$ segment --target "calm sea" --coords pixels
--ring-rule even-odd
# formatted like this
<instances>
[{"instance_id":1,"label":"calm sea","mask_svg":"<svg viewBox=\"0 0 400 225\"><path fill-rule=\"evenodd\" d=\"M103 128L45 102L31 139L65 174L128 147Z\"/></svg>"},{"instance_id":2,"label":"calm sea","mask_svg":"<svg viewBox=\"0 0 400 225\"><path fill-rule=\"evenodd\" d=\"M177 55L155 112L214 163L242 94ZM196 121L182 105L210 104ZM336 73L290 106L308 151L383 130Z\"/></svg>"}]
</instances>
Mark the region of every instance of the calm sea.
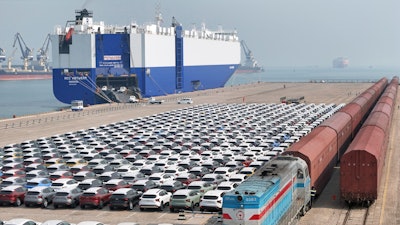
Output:
<instances>
[{"instance_id":1,"label":"calm sea","mask_svg":"<svg viewBox=\"0 0 400 225\"><path fill-rule=\"evenodd\" d=\"M236 74L227 82L226 86L249 83L260 81L267 82L323 82L346 82L369 81L377 80L383 77L390 79L394 76L399 76L400 68L352 68L338 69L311 67L286 67L282 68L268 68L264 73L250 74ZM0 119L11 118L15 115L16 116L28 115L59 110L68 105L58 102L55 98L52 91L52 80L31 80L29 81L0 81Z\"/></svg>"}]
</instances>

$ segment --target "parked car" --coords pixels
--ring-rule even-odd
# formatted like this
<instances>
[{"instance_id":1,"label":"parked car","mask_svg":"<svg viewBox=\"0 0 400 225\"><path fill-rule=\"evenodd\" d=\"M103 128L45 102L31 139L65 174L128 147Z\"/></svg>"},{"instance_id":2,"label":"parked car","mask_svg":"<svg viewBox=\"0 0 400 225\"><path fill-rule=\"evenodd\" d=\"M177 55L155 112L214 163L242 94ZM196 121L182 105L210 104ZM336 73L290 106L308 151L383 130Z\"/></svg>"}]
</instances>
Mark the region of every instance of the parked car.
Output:
<instances>
[{"instance_id":1,"label":"parked car","mask_svg":"<svg viewBox=\"0 0 400 225\"><path fill-rule=\"evenodd\" d=\"M13 185L18 185L25 186L27 181L26 182L26 178L20 177L11 177L4 179L0 184L0 188L2 188Z\"/></svg>"},{"instance_id":2,"label":"parked car","mask_svg":"<svg viewBox=\"0 0 400 225\"><path fill-rule=\"evenodd\" d=\"M40 225L40 223L30 219L20 218L15 218L4 222L4 225Z\"/></svg>"},{"instance_id":3,"label":"parked car","mask_svg":"<svg viewBox=\"0 0 400 225\"><path fill-rule=\"evenodd\" d=\"M173 193L178 190L183 189L187 188L186 187L182 182L175 180L169 180L160 185L160 188L172 193Z\"/></svg>"},{"instance_id":4,"label":"parked car","mask_svg":"<svg viewBox=\"0 0 400 225\"><path fill-rule=\"evenodd\" d=\"M224 181L226 181L226 177L224 175L218 174L212 173L214 174L207 174L203 176L201 180L204 181L206 181L211 183L215 185L216 186L220 183Z\"/></svg>"},{"instance_id":5,"label":"parked car","mask_svg":"<svg viewBox=\"0 0 400 225\"><path fill-rule=\"evenodd\" d=\"M132 185L126 181L122 179L111 179L103 184L104 187L110 191L115 191L121 188L130 188Z\"/></svg>"},{"instance_id":6,"label":"parked car","mask_svg":"<svg viewBox=\"0 0 400 225\"><path fill-rule=\"evenodd\" d=\"M225 182L221 182L216 188L216 190L221 190L227 192L232 190L236 188L238 185L237 183L228 181L223 181Z\"/></svg>"},{"instance_id":7,"label":"parked car","mask_svg":"<svg viewBox=\"0 0 400 225\"><path fill-rule=\"evenodd\" d=\"M34 178L28 181L27 182L25 186L28 189L40 186L49 187L52 185L52 181L48 178Z\"/></svg>"},{"instance_id":8,"label":"parked car","mask_svg":"<svg viewBox=\"0 0 400 225\"><path fill-rule=\"evenodd\" d=\"M169 205L171 196L172 194L163 189L155 188L154 189L150 189L143 193L142 197L140 198L139 205L140 210L142 211L146 208L156 208L162 211L163 210L165 206Z\"/></svg>"},{"instance_id":9,"label":"parked car","mask_svg":"<svg viewBox=\"0 0 400 225\"><path fill-rule=\"evenodd\" d=\"M182 190L178 190L172 195L169 208L172 213L176 210L184 209L188 209L193 211L195 207L199 205L201 197L202 196L199 191L195 190L185 189L180 189Z\"/></svg>"},{"instance_id":10,"label":"parked car","mask_svg":"<svg viewBox=\"0 0 400 225\"><path fill-rule=\"evenodd\" d=\"M73 173L69 171L64 171L60 170L62 171L56 171L49 174L49 176L50 180L54 181L61 178L73 178Z\"/></svg>"},{"instance_id":11,"label":"parked car","mask_svg":"<svg viewBox=\"0 0 400 225\"><path fill-rule=\"evenodd\" d=\"M1 176L2 179L5 179L11 177L24 177L26 176L26 172L24 170L18 169L9 169L11 170L4 171Z\"/></svg>"},{"instance_id":12,"label":"parked car","mask_svg":"<svg viewBox=\"0 0 400 225\"><path fill-rule=\"evenodd\" d=\"M180 174L174 179L181 182L185 185L187 186L188 185L192 182L194 181L198 181L202 179L200 177L195 175L196 174L188 173L182 173Z\"/></svg>"},{"instance_id":13,"label":"parked car","mask_svg":"<svg viewBox=\"0 0 400 225\"><path fill-rule=\"evenodd\" d=\"M187 186L187 189L194 190L195 190L199 191L201 195L204 195L204 193L210 190L214 189L214 185L212 183L205 181L195 181L191 183Z\"/></svg>"},{"instance_id":14,"label":"parked car","mask_svg":"<svg viewBox=\"0 0 400 225\"><path fill-rule=\"evenodd\" d=\"M196 175L197 176L201 177L205 175L206 174L210 173L210 171L207 167L203 166L197 166L192 168L188 171L191 173Z\"/></svg>"},{"instance_id":15,"label":"parked car","mask_svg":"<svg viewBox=\"0 0 400 225\"><path fill-rule=\"evenodd\" d=\"M153 181L146 179L144 180L138 180L132 184L132 188L143 193L150 189L156 188L158 187L156 183Z\"/></svg>"},{"instance_id":16,"label":"parked car","mask_svg":"<svg viewBox=\"0 0 400 225\"><path fill-rule=\"evenodd\" d=\"M225 193L225 191L221 190L211 190L207 192L206 192L202 198L200 202L200 211L206 211L204 210L213 211L221 211L222 209L222 204L223 196Z\"/></svg>"},{"instance_id":17,"label":"parked car","mask_svg":"<svg viewBox=\"0 0 400 225\"><path fill-rule=\"evenodd\" d=\"M75 180L71 178L60 178L60 179L53 181L51 186L54 190L58 191L56 190L62 189L68 187L76 187L78 186L78 182Z\"/></svg>"},{"instance_id":18,"label":"parked car","mask_svg":"<svg viewBox=\"0 0 400 225\"><path fill-rule=\"evenodd\" d=\"M0 190L0 204L6 205L10 205L19 206L23 203L25 196L26 192L26 188L20 185L12 185L5 187Z\"/></svg>"},{"instance_id":19,"label":"parked car","mask_svg":"<svg viewBox=\"0 0 400 225\"><path fill-rule=\"evenodd\" d=\"M103 186L103 182L101 180L92 178L88 178L90 179L86 179L80 182L79 181L78 188L79 188L84 191L85 190L86 190L92 187L101 187Z\"/></svg>"},{"instance_id":20,"label":"parked car","mask_svg":"<svg viewBox=\"0 0 400 225\"><path fill-rule=\"evenodd\" d=\"M177 103L180 104L193 104L193 102L192 98L181 98L183 99L179 99Z\"/></svg>"},{"instance_id":21,"label":"parked car","mask_svg":"<svg viewBox=\"0 0 400 225\"><path fill-rule=\"evenodd\" d=\"M28 172L27 171L25 178L28 180L30 180L34 178L48 178L49 176L49 174L47 170L32 170Z\"/></svg>"},{"instance_id":22,"label":"parked car","mask_svg":"<svg viewBox=\"0 0 400 225\"><path fill-rule=\"evenodd\" d=\"M67 207L75 208L79 203L79 198L82 194L83 193L81 189L77 187L72 186L68 187L67 187L57 190L55 196L53 200L53 205L55 209L59 208L60 206Z\"/></svg>"},{"instance_id":23,"label":"parked car","mask_svg":"<svg viewBox=\"0 0 400 225\"><path fill-rule=\"evenodd\" d=\"M132 210L138 203L142 194L134 189L130 188L121 188L112 193L112 194L110 198L110 202L109 204L110 210L113 210L119 208L123 208L128 210Z\"/></svg>"},{"instance_id":24,"label":"parked car","mask_svg":"<svg viewBox=\"0 0 400 225\"><path fill-rule=\"evenodd\" d=\"M56 192L55 192L53 188L44 186L38 186L28 190L25 196L24 202L25 206L40 206L43 208L47 208L52 202Z\"/></svg>"},{"instance_id":25,"label":"parked car","mask_svg":"<svg viewBox=\"0 0 400 225\"><path fill-rule=\"evenodd\" d=\"M102 209L105 205L109 203L111 195L110 191L108 189L101 187L93 187L83 191L82 195L80 195L79 200L80 209L81 208L83 209L88 206L92 207L96 207L100 209Z\"/></svg>"},{"instance_id":26,"label":"parked car","mask_svg":"<svg viewBox=\"0 0 400 225\"><path fill-rule=\"evenodd\" d=\"M75 179L75 180L80 182L81 181L85 180L86 179L93 179L97 178L96 174L94 172L90 171L80 171L73 175L73 179Z\"/></svg>"}]
</instances>

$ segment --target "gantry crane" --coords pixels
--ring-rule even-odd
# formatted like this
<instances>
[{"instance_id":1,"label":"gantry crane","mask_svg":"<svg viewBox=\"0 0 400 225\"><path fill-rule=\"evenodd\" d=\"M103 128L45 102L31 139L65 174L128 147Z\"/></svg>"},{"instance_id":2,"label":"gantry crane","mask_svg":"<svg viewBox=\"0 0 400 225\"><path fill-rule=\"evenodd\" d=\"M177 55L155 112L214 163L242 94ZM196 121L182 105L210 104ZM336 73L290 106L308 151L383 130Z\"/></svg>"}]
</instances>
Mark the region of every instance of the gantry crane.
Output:
<instances>
[{"instance_id":1,"label":"gantry crane","mask_svg":"<svg viewBox=\"0 0 400 225\"><path fill-rule=\"evenodd\" d=\"M38 51L37 56L37 60L39 61L39 65L44 67L47 68L48 66L48 55L47 55L50 42L50 35L49 33L46 37L44 42L42 46Z\"/></svg>"},{"instance_id":2,"label":"gantry crane","mask_svg":"<svg viewBox=\"0 0 400 225\"><path fill-rule=\"evenodd\" d=\"M32 55L33 50L28 47L25 43L20 33L16 33L13 46L14 48L17 40L22 54L21 60L22 58L24 62L24 70L27 70L29 62L33 60L33 53Z\"/></svg>"}]
</instances>

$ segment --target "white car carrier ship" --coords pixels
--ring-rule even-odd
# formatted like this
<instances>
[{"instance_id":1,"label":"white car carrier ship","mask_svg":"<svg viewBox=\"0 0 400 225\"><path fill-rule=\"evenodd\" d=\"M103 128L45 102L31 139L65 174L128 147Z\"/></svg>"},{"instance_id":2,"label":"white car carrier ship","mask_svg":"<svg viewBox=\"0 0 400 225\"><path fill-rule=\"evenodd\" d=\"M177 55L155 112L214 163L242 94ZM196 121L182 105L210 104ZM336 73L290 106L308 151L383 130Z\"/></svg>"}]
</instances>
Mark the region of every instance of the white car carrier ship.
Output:
<instances>
[{"instance_id":1,"label":"white car carrier ship","mask_svg":"<svg viewBox=\"0 0 400 225\"><path fill-rule=\"evenodd\" d=\"M228 32L222 30L212 31L206 29L204 25L199 29L183 30L182 25L173 18L170 27L161 27L161 14L157 13L155 24L140 26L134 23L123 26L108 26L104 22L94 23L92 11L84 9L76 11L75 20L67 22L66 27L57 26L55 34L51 35L53 64L53 91L56 98L61 102L68 103L75 99L82 99L85 105L90 105L108 102L119 101L120 94L114 92L122 86L127 88L126 95L128 100L130 95L134 95L139 98L165 95L169 94L223 87L238 67L240 63L241 46L236 31Z\"/></svg>"}]
</instances>

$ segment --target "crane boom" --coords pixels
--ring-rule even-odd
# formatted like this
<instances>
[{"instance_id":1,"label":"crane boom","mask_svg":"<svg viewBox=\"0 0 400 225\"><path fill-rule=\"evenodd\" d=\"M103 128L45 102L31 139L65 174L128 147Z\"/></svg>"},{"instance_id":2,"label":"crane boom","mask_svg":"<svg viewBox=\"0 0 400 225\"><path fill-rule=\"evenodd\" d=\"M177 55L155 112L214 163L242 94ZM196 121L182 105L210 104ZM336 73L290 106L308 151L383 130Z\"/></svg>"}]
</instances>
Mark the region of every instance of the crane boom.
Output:
<instances>
[{"instance_id":1,"label":"crane boom","mask_svg":"<svg viewBox=\"0 0 400 225\"><path fill-rule=\"evenodd\" d=\"M22 37L20 33L16 33L13 46L14 48L17 40L22 54L21 60L22 59L25 61L32 61L33 59L32 50L27 46Z\"/></svg>"},{"instance_id":2,"label":"crane boom","mask_svg":"<svg viewBox=\"0 0 400 225\"><path fill-rule=\"evenodd\" d=\"M43 65L47 64L48 56L49 55L47 55L50 42L50 35L49 33L46 37L44 42L42 46L38 51L37 55L37 59L41 65Z\"/></svg>"}]
</instances>

